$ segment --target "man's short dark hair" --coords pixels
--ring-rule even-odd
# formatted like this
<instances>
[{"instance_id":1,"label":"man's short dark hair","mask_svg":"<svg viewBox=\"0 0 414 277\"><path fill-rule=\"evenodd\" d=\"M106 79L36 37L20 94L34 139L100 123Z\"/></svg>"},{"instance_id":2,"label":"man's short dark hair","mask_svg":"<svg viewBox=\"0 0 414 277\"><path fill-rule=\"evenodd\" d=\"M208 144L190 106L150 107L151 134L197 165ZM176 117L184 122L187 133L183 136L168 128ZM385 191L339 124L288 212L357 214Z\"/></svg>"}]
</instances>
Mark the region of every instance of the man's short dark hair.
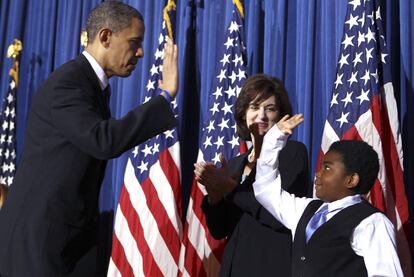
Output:
<instances>
[{"instance_id":1,"label":"man's short dark hair","mask_svg":"<svg viewBox=\"0 0 414 277\"><path fill-rule=\"evenodd\" d=\"M94 8L88 16L86 26L87 38L89 42L92 42L101 28L105 27L116 33L131 25L132 19L136 18L143 22L143 17L139 11L132 7L126 4L119 1L105 1Z\"/></svg>"},{"instance_id":2,"label":"man's short dark hair","mask_svg":"<svg viewBox=\"0 0 414 277\"><path fill-rule=\"evenodd\" d=\"M236 102L235 113L235 120L237 124L237 131L239 136L244 140L251 140L250 133L246 123L246 113L250 104L254 99L257 104L259 104L274 95L276 99L276 107L279 111L279 117L281 118L287 114L292 115L292 109L287 92L282 81L277 78L262 74L258 74L250 77L245 81Z\"/></svg>"},{"instance_id":3,"label":"man's short dark hair","mask_svg":"<svg viewBox=\"0 0 414 277\"><path fill-rule=\"evenodd\" d=\"M356 194L365 194L369 192L373 186L377 177L379 170L379 161L377 152L367 143L363 141L350 140L335 141L330 147L328 152L333 151L340 154L342 158L342 161L346 169L346 173L349 174L357 173L360 179L358 185L352 189Z\"/></svg>"}]
</instances>

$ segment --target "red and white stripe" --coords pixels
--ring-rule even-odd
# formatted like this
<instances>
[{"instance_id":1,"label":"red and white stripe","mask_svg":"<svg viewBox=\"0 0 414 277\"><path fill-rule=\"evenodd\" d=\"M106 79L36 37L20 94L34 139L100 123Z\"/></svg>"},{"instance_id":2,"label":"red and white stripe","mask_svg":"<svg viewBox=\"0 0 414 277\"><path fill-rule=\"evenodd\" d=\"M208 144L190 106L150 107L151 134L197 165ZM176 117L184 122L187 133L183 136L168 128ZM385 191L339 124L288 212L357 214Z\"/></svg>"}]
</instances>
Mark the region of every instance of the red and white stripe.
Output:
<instances>
[{"instance_id":1,"label":"red and white stripe","mask_svg":"<svg viewBox=\"0 0 414 277\"><path fill-rule=\"evenodd\" d=\"M182 235L181 212L181 192L179 146L178 142L168 149L161 152L158 160L150 169L149 177L141 185L137 180L134 169L129 159L125 171L124 184L117 210L114 229L112 253L107 276L177 276Z\"/></svg>"},{"instance_id":2,"label":"red and white stripe","mask_svg":"<svg viewBox=\"0 0 414 277\"><path fill-rule=\"evenodd\" d=\"M370 109L364 114L360 116L354 127L349 129L340 139L336 134L330 125L326 120L321 146L321 150L318 159L318 171L322 156L326 153L332 143L337 140L356 139L364 141L368 143L375 149L379 156L380 168L377 180L369 195L369 199L372 204L386 214L393 223L396 229L398 254L405 276L411 276L411 257L409 247L409 209L405 191L403 175L403 155L397 108L394 96L393 87L391 83L386 83L377 97L375 95L372 100Z\"/></svg>"}]
</instances>

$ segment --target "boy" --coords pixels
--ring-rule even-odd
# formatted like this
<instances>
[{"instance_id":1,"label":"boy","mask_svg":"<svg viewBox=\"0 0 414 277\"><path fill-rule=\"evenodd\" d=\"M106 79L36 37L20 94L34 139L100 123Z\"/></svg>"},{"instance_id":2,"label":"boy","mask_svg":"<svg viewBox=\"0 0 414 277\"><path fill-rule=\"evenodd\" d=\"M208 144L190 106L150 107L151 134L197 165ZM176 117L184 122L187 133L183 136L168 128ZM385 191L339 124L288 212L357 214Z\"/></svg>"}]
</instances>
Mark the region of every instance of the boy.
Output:
<instances>
[{"instance_id":1,"label":"boy","mask_svg":"<svg viewBox=\"0 0 414 277\"><path fill-rule=\"evenodd\" d=\"M316 175L315 186L316 196L320 199L300 198L281 189L281 182L278 170L278 156L292 130L303 121L302 115L296 115L290 118L286 116L281 120L265 135L260 157L257 163L256 181L253 185L256 198L274 217L291 230L294 238L292 258L292 271L294 276L403 276L399 260L396 251L395 234L393 226L386 216L363 199L363 195L369 192L375 181L379 170L378 155L367 143L359 141L340 141L333 143L323 159L320 171Z\"/></svg>"}]
</instances>

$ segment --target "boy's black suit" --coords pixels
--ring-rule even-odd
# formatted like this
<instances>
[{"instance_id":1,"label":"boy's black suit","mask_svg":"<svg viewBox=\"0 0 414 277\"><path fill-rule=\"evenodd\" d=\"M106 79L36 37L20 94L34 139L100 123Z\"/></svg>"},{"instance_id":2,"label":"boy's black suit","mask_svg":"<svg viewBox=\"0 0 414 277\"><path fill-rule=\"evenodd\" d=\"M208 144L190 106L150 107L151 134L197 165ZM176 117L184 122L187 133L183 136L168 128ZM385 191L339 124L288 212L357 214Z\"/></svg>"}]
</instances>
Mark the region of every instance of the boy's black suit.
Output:
<instances>
[{"instance_id":1,"label":"boy's black suit","mask_svg":"<svg viewBox=\"0 0 414 277\"><path fill-rule=\"evenodd\" d=\"M106 160L113 158L147 139L175 126L176 121L167 101L160 95L133 110L119 120L110 119L109 108L94 71L85 57L81 55L62 66L50 76L34 97L27 125L24 149L13 184L5 204L0 213L0 275L13 276L59 276L71 271L80 257L95 243L98 196L106 165Z\"/></svg>"}]
</instances>

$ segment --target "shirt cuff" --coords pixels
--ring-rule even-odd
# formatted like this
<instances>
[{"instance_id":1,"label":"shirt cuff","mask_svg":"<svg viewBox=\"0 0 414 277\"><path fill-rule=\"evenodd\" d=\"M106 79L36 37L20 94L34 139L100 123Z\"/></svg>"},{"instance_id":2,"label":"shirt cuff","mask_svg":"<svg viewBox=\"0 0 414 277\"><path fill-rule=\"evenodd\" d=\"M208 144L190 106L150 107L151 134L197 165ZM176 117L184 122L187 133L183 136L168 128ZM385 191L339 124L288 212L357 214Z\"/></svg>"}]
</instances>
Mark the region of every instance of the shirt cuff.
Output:
<instances>
[{"instance_id":1,"label":"shirt cuff","mask_svg":"<svg viewBox=\"0 0 414 277\"><path fill-rule=\"evenodd\" d=\"M174 100L173 98L168 91L160 89L157 90L161 91L158 93L160 94L170 103Z\"/></svg>"}]
</instances>

